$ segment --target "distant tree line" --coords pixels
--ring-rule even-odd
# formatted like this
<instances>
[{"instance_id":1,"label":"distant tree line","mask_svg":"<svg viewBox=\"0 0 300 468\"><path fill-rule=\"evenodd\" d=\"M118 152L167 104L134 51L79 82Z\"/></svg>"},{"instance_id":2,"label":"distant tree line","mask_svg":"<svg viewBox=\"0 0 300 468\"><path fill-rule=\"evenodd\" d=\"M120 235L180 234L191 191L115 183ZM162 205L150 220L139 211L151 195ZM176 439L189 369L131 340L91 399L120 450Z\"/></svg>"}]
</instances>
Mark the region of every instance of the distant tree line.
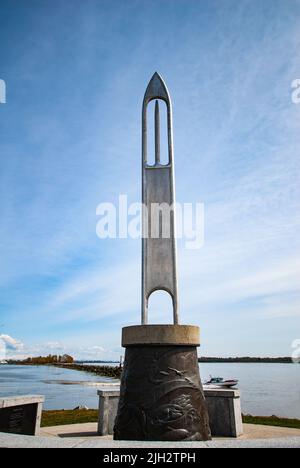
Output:
<instances>
[{"instance_id":1,"label":"distant tree line","mask_svg":"<svg viewBox=\"0 0 300 468\"><path fill-rule=\"evenodd\" d=\"M65 355L49 355L44 357L42 356L34 357L30 357L24 360L12 360L8 361L9 364L30 365L36 365L57 364L72 364L74 361L73 357L67 354L63 354Z\"/></svg>"},{"instance_id":2,"label":"distant tree line","mask_svg":"<svg viewBox=\"0 0 300 468\"><path fill-rule=\"evenodd\" d=\"M268 357L231 357L227 358L215 357L200 357L199 359L198 357L198 362L203 363L293 363L293 361L291 357L278 357L274 358Z\"/></svg>"}]
</instances>

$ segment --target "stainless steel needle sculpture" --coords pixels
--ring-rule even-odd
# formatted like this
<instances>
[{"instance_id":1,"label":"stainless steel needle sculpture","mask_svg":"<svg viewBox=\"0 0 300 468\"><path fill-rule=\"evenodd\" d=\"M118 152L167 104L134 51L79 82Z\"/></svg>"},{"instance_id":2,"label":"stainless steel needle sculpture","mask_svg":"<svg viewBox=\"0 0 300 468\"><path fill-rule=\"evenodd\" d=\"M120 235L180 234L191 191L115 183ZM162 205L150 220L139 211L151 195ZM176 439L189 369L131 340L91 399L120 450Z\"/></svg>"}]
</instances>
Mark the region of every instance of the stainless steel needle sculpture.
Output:
<instances>
[{"instance_id":1,"label":"stainless steel needle sculpture","mask_svg":"<svg viewBox=\"0 0 300 468\"><path fill-rule=\"evenodd\" d=\"M206 405L199 373L197 347L200 343L199 326L179 325L178 314L177 277L174 202L174 178L171 101L165 84L160 76L155 72L148 86L144 97L142 119L142 196L144 205L143 218L142 262L142 324L123 328L122 333L122 344L126 349L121 384L119 405L114 430L114 438L121 440L155 440L159 441L206 440L211 438ZM148 325L148 299L155 290L166 290L173 298L174 325ZM148 162L147 149L147 106L151 100L157 100L155 104L155 163L152 167ZM160 145L159 100L163 100L167 107L168 160L166 164L161 164ZM152 208L163 205L169 209L170 216L157 218Z\"/></svg>"},{"instance_id":2,"label":"stainless steel needle sculpture","mask_svg":"<svg viewBox=\"0 0 300 468\"><path fill-rule=\"evenodd\" d=\"M178 310L177 273L175 227L175 205L174 182L173 144L172 127L172 111L169 93L161 77L155 72L146 90L143 102L142 119L142 198L144 210L143 219L142 264L142 324L148 324L148 299L155 290L165 290L171 295L173 303L174 324L179 324ZM149 102L157 98L155 105L155 165L148 165L147 142L147 109ZM160 151L160 130L159 103L158 99L165 102L167 109L168 160L166 165L161 164ZM168 218L159 216L151 208L158 205L165 207ZM166 230L166 237L160 235Z\"/></svg>"}]
</instances>

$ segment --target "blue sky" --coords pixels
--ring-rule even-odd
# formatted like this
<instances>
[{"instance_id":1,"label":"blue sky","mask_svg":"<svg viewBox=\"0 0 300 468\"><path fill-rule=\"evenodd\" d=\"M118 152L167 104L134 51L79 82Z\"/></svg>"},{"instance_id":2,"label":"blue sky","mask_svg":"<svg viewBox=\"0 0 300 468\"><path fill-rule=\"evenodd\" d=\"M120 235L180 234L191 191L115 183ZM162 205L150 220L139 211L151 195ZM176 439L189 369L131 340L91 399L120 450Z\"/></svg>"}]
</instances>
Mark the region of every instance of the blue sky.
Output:
<instances>
[{"instance_id":1,"label":"blue sky","mask_svg":"<svg viewBox=\"0 0 300 468\"><path fill-rule=\"evenodd\" d=\"M296 0L217 0L142 0L136 1L72 0L2 0L0 7L0 79L5 80L7 88L6 104L0 104L0 335L6 335L12 355L69 352L80 358L119 358L121 326L140 323L140 241L131 239L101 240L96 236L96 206L102 202L117 202L119 194L127 194L131 201L140 201L141 127L141 107L144 91L154 71L159 71L167 83L173 103L177 201L205 204L205 244L201 250L189 251L179 242L179 286L181 322L201 325L202 353L206 355L291 355L291 342L300 337L300 240L299 232L300 186L300 106L291 102L291 82L300 77L300 2ZM153 323L172 321L169 299L156 296L150 303L150 317Z\"/></svg>"}]
</instances>

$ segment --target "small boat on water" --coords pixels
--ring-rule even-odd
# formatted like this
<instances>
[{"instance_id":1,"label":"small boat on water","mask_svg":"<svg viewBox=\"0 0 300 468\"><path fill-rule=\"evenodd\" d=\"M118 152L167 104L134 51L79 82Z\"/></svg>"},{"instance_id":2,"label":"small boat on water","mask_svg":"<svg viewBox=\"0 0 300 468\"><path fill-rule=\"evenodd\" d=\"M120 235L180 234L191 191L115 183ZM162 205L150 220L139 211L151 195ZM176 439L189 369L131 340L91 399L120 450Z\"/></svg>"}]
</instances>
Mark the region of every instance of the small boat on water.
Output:
<instances>
[{"instance_id":1,"label":"small boat on water","mask_svg":"<svg viewBox=\"0 0 300 468\"><path fill-rule=\"evenodd\" d=\"M7 365L8 364L7 361L3 360L0 360L0 365Z\"/></svg>"},{"instance_id":2,"label":"small boat on water","mask_svg":"<svg viewBox=\"0 0 300 468\"><path fill-rule=\"evenodd\" d=\"M221 377L211 377L209 381L205 382L204 385L219 388L230 388L235 387L238 383L240 381L233 379L229 380L225 380Z\"/></svg>"}]
</instances>

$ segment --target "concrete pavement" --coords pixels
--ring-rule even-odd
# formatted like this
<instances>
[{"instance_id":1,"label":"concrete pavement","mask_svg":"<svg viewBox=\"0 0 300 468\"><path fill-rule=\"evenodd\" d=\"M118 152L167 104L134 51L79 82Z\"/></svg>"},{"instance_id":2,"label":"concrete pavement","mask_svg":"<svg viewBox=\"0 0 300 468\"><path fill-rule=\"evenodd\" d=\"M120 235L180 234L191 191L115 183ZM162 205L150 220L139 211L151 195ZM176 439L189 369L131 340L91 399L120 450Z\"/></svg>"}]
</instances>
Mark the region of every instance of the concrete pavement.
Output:
<instances>
[{"instance_id":1,"label":"concrete pavement","mask_svg":"<svg viewBox=\"0 0 300 468\"><path fill-rule=\"evenodd\" d=\"M244 435L236 439L227 439L219 438L209 442L166 442L114 441L111 436L106 436L102 437L97 435L97 423L87 423L85 424L80 424L42 428L40 436L34 437L0 433L0 448L106 448L146 448L161 449L168 448L185 449L190 448L194 449L207 448L300 448L300 430L268 426L263 426L244 424Z\"/></svg>"},{"instance_id":2,"label":"concrete pavement","mask_svg":"<svg viewBox=\"0 0 300 468\"><path fill-rule=\"evenodd\" d=\"M82 424L78 424L66 425L42 428L39 435L46 437L59 437L63 438L70 437L76 437L89 439L106 440L112 440L112 436L97 436L97 423L86 423ZM249 424L244 424L244 434L236 440L238 440L270 439L275 438L300 437L300 429L285 428L272 426L255 425ZM219 438L213 440L233 440L231 439L224 439Z\"/></svg>"}]
</instances>

